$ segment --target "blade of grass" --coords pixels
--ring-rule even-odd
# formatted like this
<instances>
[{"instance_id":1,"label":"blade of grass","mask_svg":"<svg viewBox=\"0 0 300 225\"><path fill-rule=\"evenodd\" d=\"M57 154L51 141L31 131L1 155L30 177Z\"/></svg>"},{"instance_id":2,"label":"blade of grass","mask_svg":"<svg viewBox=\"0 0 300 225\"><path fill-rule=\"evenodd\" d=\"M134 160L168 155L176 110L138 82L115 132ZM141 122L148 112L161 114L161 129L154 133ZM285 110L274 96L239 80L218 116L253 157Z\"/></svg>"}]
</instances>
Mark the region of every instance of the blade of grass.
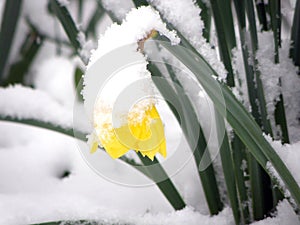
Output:
<instances>
[{"instance_id":1,"label":"blade of grass","mask_svg":"<svg viewBox=\"0 0 300 225\"><path fill-rule=\"evenodd\" d=\"M242 51L247 83L249 99L252 111L251 112L257 123L265 133L272 135L271 125L267 114L263 88L260 76L260 72L258 69L258 63L255 57L258 46L258 42L254 9L253 2L248 0L245 4L239 1L234 1L238 17L240 38ZM267 175L250 154L248 157L250 180L252 192L252 200L254 219L257 220L262 219L274 206L269 204L272 200L272 193L270 187L270 180ZM246 26L245 13L246 9L249 24L251 41L251 52L249 49L245 37ZM251 59L252 63L249 63L249 58Z\"/></svg>"},{"instance_id":2,"label":"blade of grass","mask_svg":"<svg viewBox=\"0 0 300 225\"><path fill-rule=\"evenodd\" d=\"M213 12L213 16L217 33L219 46L220 50L220 55L225 67L228 72L227 79L227 84L231 87L235 86L234 79L234 74L231 62L231 51L236 45L235 34L233 25L233 21L231 9L230 1L227 0L221 3L220 1L220 3L216 0L210 0L212 12ZM220 10L224 8L227 10Z\"/></svg>"},{"instance_id":3,"label":"blade of grass","mask_svg":"<svg viewBox=\"0 0 300 225\"><path fill-rule=\"evenodd\" d=\"M258 68L258 61L256 57L256 52L258 49L258 41L254 8L252 1L247 1L246 7L248 18L250 30L252 47L252 51L251 53L254 66L254 70L256 77L256 81L258 100L259 104L262 123L262 128L265 133L273 137L273 133L270 122L268 114L266 107L265 94L264 96L263 84L261 78L260 79L261 74ZM263 181L265 184L264 193L265 201L267 204L267 208L268 208L267 212L272 212L276 207L279 201L283 199L282 195L272 182L270 180L264 172L262 175ZM269 190L271 186L272 197ZM270 203L273 202L273 204Z\"/></svg>"},{"instance_id":4,"label":"blade of grass","mask_svg":"<svg viewBox=\"0 0 300 225\"><path fill-rule=\"evenodd\" d=\"M79 23L82 23L83 14L83 10L84 4L83 6L84 1L82 0L76 0L78 1L77 4L78 4L77 8L78 12L77 13L78 17L77 18Z\"/></svg>"},{"instance_id":5,"label":"blade of grass","mask_svg":"<svg viewBox=\"0 0 300 225\"><path fill-rule=\"evenodd\" d=\"M56 15L63 27L72 45L75 52L79 55L79 52L81 48L80 41L79 43L78 37L79 31L75 23L66 7L61 5L57 0L50 0L50 4L52 12Z\"/></svg>"},{"instance_id":6,"label":"blade of grass","mask_svg":"<svg viewBox=\"0 0 300 225\"><path fill-rule=\"evenodd\" d=\"M60 133L69 136L74 137L74 132L72 128L66 128L61 126L46 122L40 121L41 120L30 119L14 118L7 116L0 115L0 121L4 121L18 123L33 126L46 129ZM77 138L79 138L79 140L86 141L87 141L86 134L78 130L75 130Z\"/></svg>"},{"instance_id":7,"label":"blade of grass","mask_svg":"<svg viewBox=\"0 0 300 225\"><path fill-rule=\"evenodd\" d=\"M228 122L232 127L243 142L248 148L251 153L265 170L265 171L269 172L266 166L267 162L270 161L282 180L286 187L290 192L294 200L298 207L300 206L300 189L294 178L283 162L268 142L264 137L260 129L251 116L238 100L235 97L227 86L214 79L211 74L218 75L204 59L192 51L188 51L180 46L175 46L171 45L167 38L159 36L155 38L162 41L161 44L164 47L176 57L194 73L197 79L214 103L216 108L222 116L226 118ZM224 97L223 98L215 92L220 88ZM226 109L224 112L224 104L223 99L225 102ZM275 182L278 183L276 179L272 177Z\"/></svg>"},{"instance_id":8,"label":"blade of grass","mask_svg":"<svg viewBox=\"0 0 300 225\"><path fill-rule=\"evenodd\" d=\"M256 0L256 7L259 21L261 26L261 30L266 31L268 30L268 24L266 12L266 8L265 5L264 0Z\"/></svg>"},{"instance_id":9,"label":"blade of grass","mask_svg":"<svg viewBox=\"0 0 300 225\"><path fill-rule=\"evenodd\" d=\"M82 97L81 92L83 88L83 80L81 79L84 73L79 67L76 67L74 75L74 81L77 93L76 96L77 96L77 100L81 102L85 101L83 99L83 95Z\"/></svg>"},{"instance_id":10,"label":"blade of grass","mask_svg":"<svg viewBox=\"0 0 300 225\"><path fill-rule=\"evenodd\" d=\"M274 63L277 64L279 63L279 49L281 45L281 15L280 0L269 0L270 9L271 21L272 28L273 32L274 42ZM282 143L289 143L289 137L287 123L284 104L284 99L282 94L280 94L279 99L276 104L275 109L275 120L276 124L280 126L282 134ZM279 77L279 84L281 87L281 80Z\"/></svg>"},{"instance_id":11,"label":"blade of grass","mask_svg":"<svg viewBox=\"0 0 300 225\"><path fill-rule=\"evenodd\" d=\"M232 73L232 78L234 77L231 62L231 50L236 46L236 42L233 21L231 7L231 1L226 1L224 5L222 2L222 6L216 1L211 1L212 9L213 7L214 16L218 37L220 48L220 52L221 58L223 58L224 64L229 73ZM224 174L228 192L230 199L236 224L240 223L241 219L243 219L243 225L247 221L249 221L249 214L247 214L247 206L245 210L242 209L243 207L239 205L239 201L235 198L237 197L236 182L234 178L232 180L232 174L234 170L232 157L231 159L230 145L228 141L225 136L224 141L221 146L221 156ZM245 213L245 217L241 218L240 211L240 207ZM235 86L235 84L227 81L229 86ZM222 57L223 55L228 55L227 60ZM240 149L234 149L234 151L240 151ZM232 145L233 148L239 145ZM243 180L241 181L236 181L241 184ZM226 44L223 44L227 42L227 50L226 48ZM240 179L242 177L235 177ZM235 142L236 138L232 141ZM216 121L220 121L220 117L219 119ZM222 8L225 6L225 9ZM227 160L232 159L229 161ZM219 125L222 126L222 124ZM245 184L242 185L245 186Z\"/></svg>"},{"instance_id":12,"label":"blade of grass","mask_svg":"<svg viewBox=\"0 0 300 225\"><path fill-rule=\"evenodd\" d=\"M215 110L215 114L216 124L218 128L217 131L218 141L221 146L220 147L220 154L222 165L225 180L227 189L227 191L230 202L231 207L235 221L236 224L246 224L241 215L240 209L242 209L242 206L240 206L236 185L236 181L235 176L232 175L236 172L234 172L234 166L230 145L228 139L227 133L225 129L225 125L223 117L219 114L219 112ZM225 133L222 132L225 131Z\"/></svg>"},{"instance_id":13,"label":"blade of grass","mask_svg":"<svg viewBox=\"0 0 300 225\"><path fill-rule=\"evenodd\" d=\"M271 21L271 26L273 31L274 41L274 50L275 54L274 57L274 61L276 64L279 63L279 48L281 44L280 29L281 31L281 15L280 4L280 0L269 0L270 11Z\"/></svg>"},{"instance_id":14,"label":"blade of grass","mask_svg":"<svg viewBox=\"0 0 300 225\"><path fill-rule=\"evenodd\" d=\"M105 222L103 223L97 221L83 220L78 220L68 221L62 220L60 221L52 221L39 223L31 224L32 225L63 225L61 224L66 225L81 225L79 224L86 225L109 225L109 224ZM125 223L124 225L126 225Z\"/></svg>"},{"instance_id":15,"label":"blade of grass","mask_svg":"<svg viewBox=\"0 0 300 225\"><path fill-rule=\"evenodd\" d=\"M207 41L208 42L210 41L210 37L211 23L211 11L210 7L209 7L207 2L202 0L196 0L196 2L201 10L200 16L202 21L203 21L204 25L204 27L202 31L203 32L203 36Z\"/></svg>"},{"instance_id":16,"label":"blade of grass","mask_svg":"<svg viewBox=\"0 0 300 225\"><path fill-rule=\"evenodd\" d=\"M32 225L133 225L135 224L124 222L116 222L118 223L112 222L108 222L108 219L99 220L95 221L97 220L85 219L81 219L83 220L70 220L52 221L39 223L31 224Z\"/></svg>"},{"instance_id":17,"label":"blade of grass","mask_svg":"<svg viewBox=\"0 0 300 225\"><path fill-rule=\"evenodd\" d=\"M293 23L291 33L291 43L289 56L293 59L293 61L296 66L300 66L300 0L297 0L297 1L294 14Z\"/></svg>"},{"instance_id":18,"label":"blade of grass","mask_svg":"<svg viewBox=\"0 0 300 225\"><path fill-rule=\"evenodd\" d=\"M3 82L4 78L4 69L6 68L6 64L8 60L12 43L14 39L14 36L18 21L20 15L20 11L22 3L22 0L7 0L5 1L4 12L2 18L1 28L0 35L0 85Z\"/></svg>"},{"instance_id":19,"label":"blade of grass","mask_svg":"<svg viewBox=\"0 0 300 225\"><path fill-rule=\"evenodd\" d=\"M149 5L147 1L145 0L133 0L133 2L136 8L140 7L141 6L145 6Z\"/></svg>"},{"instance_id":20,"label":"blade of grass","mask_svg":"<svg viewBox=\"0 0 300 225\"><path fill-rule=\"evenodd\" d=\"M175 210L179 210L183 209L186 205L179 193L170 179L166 179L158 183L156 183L158 187L173 207ZM139 151L138 155L143 164L143 165L148 166L156 165L155 169L147 170L147 167L145 167L146 172L148 177L154 181L155 181L157 177L162 177L160 176L168 177L167 173L165 171L156 158L155 157L153 161L147 157L143 157Z\"/></svg>"},{"instance_id":21,"label":"blade of grass","mask_svg":"<svg viewBox=\"0 0 300 225\"><path fill-rule=\"evenodd\" d=\"M238 192L241 209L242 218L243 218L245 224L250 224L250 222L252 222L250 215L249 208L249 201L247 192L247 188L245 184L246 181L244 168L246 161L246 156L245 150L246 150L244 145L241 141L239 137L234 133L232 143L231 143L233 151L232 150L232 155L234 166L234 173L236 178L237 188L237 192Z\"/></svg>"},{"instance_id":22,"label":"blade of grass","mask_svg":"<svg viewBox=\"0 0 300 225\"><path fill-rule=\"evenodd\" d=\"M109 16L112 21L118 24L122 23L120 22L122 21L118 19L114 14L114 12L107 10L104 8L101 2L101 0L96 0L96 2L98 6L99 7L103 8L108 16Z\"/></svg>"},{"instance_id":23,"label":"blade of grass","mask_svg":"<svg viewBox=\"0 0 300 225\"><path fill-rule=\"evenodd\" d=\"M22 45L20 52L21 59L15 63L10 66L9 70L8 75L5 81L4 85L12 84L16 83L20 83L24 84L25 78L25 76L33 62L36 56L43 44L44 40L44 38L37 33L34 28L31 28L31 30L26 37Z\"/></svg>"},{"instance_id":24,"label":"blade of grass","mask_svg":"<svg viewBox=\"0 0 300 225\"><path fill-rule=\"evenodd\" d=\"M88 36L90 35L95 38L97 37L96 30L96 26L98 22L102 19L105 14L105 12L102 6L100 5L98 5L95 9L95 10L90 19L87 26L86 31L86 36Z\"/></svg>"},{"instance_id":25,"label":"blade of grass","mask_svg":"<svg viewBox=\"0 0 300 225\"><path fill-rule=\"evenodd\" d=\"M198 120L195 110L190 100L186 94L182 90L181 84L176 77L176 74L170 65L166 63L166 67L168 71L173 82L177 84L175 87L175 93L168 96L168 92L166 92L166 87L160 86L163 84L155 82L156 86L160 91L165 98L168 99L172 96L176 96L179 100L181 108L186 112L182 114L187 116L179 119L186 121L183 122L177 119L181 127L190 146L192 151L194 150L194 159L197 166L199 166L202 158L207 150L207 143L201 125ZM216 179L213 164L210 164L204 171L200 170L199 175L202 185L203 189L206 199L211 215L215 215L219 213L223 208L223 204L221 200ZM149 71L156 76L162 77L161 73L156 66L150 63ZM199 136L195 136L195 132L190 132L198 128L199 128ZM197 141L197 145L195 149L192 143L196 143L194 142ZM194 126L197 126L197 128L190 128ZM169 87L169 89L173 87Z\"/></svg>"},{"instance_id":26,"label":"blade of grass","mask_svg":"<svg viewBox=\"0 0 300 225\"><path fill-rule=\"evenodd\" d=\"M284 103L284 99L282 94L280 94L279 97L279 99L275 106L275 110L274 115L275 113L275 123L280 126L281 130L281 140L283 144L286 143L290 143L289 137L289 133L288 130L286 117ZM281 83L281 78L279 82Z\"/></svg>"}]
</instances>

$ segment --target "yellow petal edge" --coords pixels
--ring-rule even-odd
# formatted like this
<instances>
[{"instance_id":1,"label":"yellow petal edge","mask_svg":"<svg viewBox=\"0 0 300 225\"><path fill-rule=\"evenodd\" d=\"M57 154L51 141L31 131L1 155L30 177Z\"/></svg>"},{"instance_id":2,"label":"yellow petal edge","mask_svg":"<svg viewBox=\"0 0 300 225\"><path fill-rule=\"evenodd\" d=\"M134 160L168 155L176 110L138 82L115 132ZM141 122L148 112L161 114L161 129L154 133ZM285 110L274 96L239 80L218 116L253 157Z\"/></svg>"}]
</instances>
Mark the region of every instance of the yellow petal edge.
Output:
<instances>
[{"instance_id":1,"label":"yellow petal edge","mask_svg":"<svg viewBox=\"0 0 300 225\"><path fill-rule=\"evenodd\" d=\"M93 153L97 150L98 144L102 143L101 144L110 156L115 159L120 157L127 153L131 149L141 153L143 156L147 156L149 159L153 160L155 155L159 152L164 158L167 156L166 145L166 141L165 137L163 124L159 114L154 104L151 104L142 114L142 118L137 121L134 119L140 117L139 113L135 111L128 116L127 123L120 127L116 128L112 128L112 124L102 124L99 126L96 121L95 129L96 131L96 137L92 135L92 140L90 140L90 152Z\"/></svg>"}]
</instances>

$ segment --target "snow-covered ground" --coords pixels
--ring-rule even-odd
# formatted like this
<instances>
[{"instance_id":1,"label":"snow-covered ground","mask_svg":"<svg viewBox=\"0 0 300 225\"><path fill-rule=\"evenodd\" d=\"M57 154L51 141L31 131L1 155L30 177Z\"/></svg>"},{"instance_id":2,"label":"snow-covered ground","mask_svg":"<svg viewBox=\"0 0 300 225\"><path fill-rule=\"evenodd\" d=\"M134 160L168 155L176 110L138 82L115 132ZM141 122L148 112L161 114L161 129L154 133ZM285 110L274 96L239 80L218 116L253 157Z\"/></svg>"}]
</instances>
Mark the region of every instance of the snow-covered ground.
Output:
<instances>
[{"instance_id":1,"label":"snow-covered ground","mask_svg":"<svg viewBox=\"0 0 300 225\"><path fill-rule=\"evenodd\" d=\"M226 207L218 216L209 217L202 190L196 190L199 181L197 176L192 176L194 169L192 165L188 165L178 174L174 178L182 194L191 206L180 211L174 212L169 204L155 185L139 187L124 186L107 180L97 174L91 169L83 158L78 148L77 142L73 138L47 130L5 122L0 122L0 175L1 179L0 188L0 224L6 225L13 224L28 224L48 221L61 220L83 219L96 220L100 222L132 224L145 224L154 225L173 224L177 225L186 224L210 224L225 225L234 224L230 208ZM273 218L269 218L253 224L265 225L278 224L295 225L299 223L297 217L288 203L284 201L278 207L278 214ZM116 173L121 172L115 169Z\"/></svg>"}]
</instances>

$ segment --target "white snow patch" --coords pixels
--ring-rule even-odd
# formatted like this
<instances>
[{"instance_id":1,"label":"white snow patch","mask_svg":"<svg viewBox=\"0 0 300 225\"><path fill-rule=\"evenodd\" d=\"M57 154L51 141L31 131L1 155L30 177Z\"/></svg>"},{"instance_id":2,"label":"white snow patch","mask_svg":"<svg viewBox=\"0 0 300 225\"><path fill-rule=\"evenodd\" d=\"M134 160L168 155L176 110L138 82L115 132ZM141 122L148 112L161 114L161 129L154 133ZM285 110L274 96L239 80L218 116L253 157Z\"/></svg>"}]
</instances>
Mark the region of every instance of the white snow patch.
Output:
<instances>
[{"instance_id":1,"label":"white snow patch","mask_svg":"<svg viewBox=\"0 0 300 225\"><path fill-rule=\"evenodd\" d=\"M2 116L6 116L19 119L33 119L51 123L66 128L72 128L72 111L68 110L63 107L52 98L46 93L42 91L33 89L28 87L24 87L20 85L16 85L14 86L10 86L6 88L0 88L0 113Z\"/></svg>"},{"instance_id":2,"label":"white snow patch","mask_svg":"<svg viewBox=\"0 0 300 225\"><path fill-rule=\"evenodd\" d=\"M88 68L97 60L102 56L108 53L113 50L126 45L136 43L146 37L152 30L156 30L162 35L164 35L170 39L173 44L178 44L179 40L174 31L167 30L166 25L162 22L160 17L158 13L150 7L141 7L138 9L132 9L126 16L121 25L113 24L108 28L104 34L100 36L98 43L98 48L92 52L92 56L88 65Z\"/></svg>"},{"instance_id":3,"label":"white snow patch","mask_svg":"<svg viewBox=\"0 0 300 225\"><path fill-rule=\"evenodd\" d=\"M204 25L200 17L200 9L193 0L178 1L174 2L174 0L166 0L162 1L158 0L149 0L149 2L155 6L166 20L176 27L181 34L190 41L195 48L208 62L217 73L219 75L219 79L226 79L227 73L223 64L219 59L216 50L212 49L211 44L207 43L205 39L202 35L202 31L204 27Z\"/></svg>"},{"instance_id":4,"label":"white snow patch","mask_svg":"<svg viewBox=\"0 0 300 225\"><path fill-rule=\"evenodd\" d=\"M177 44L179 41L174 32L168 30L157 12L150 7L141 7L138 9L133 9L129 12L121 25L114 24L106 30L105 34L99 38L98 48L93 52L84 77L84 86L83 94L88 115L92 118L93 109L96 100L94 95L99 93L93 93L96 84L100 87L96 92L100 92L95 107L95 116L94 120L99 124L105 123L112 124L111 111L118 97L122 95L122 91L135 82L145 79L142 84L131 88L131 92L130 96L149 96L153 95L153 85L150 79L150 74L147 68L147 62L144 56L138 49L138 42L149 36L154 30L169 38L173 44ZM101 62L101 58L110 53L116 51L121 51L110 61L108 66L118 65L125 57L129 59L135 59L128 65L120 65L119 68L114 68L114 74L108 74L102 66L98 71L91 70L97 67L97 62ZM121 126L124 122L124 115L127 115L129 109L127 101L123 101L115 113L120 120L118 123L115 119L114 127ZM142 109L146 109L153 100L144 102ZM100 79L103 81L96 81ZM117 62L115 65L113 62Z\"/></svg>"},{"instance_id":5,"label":"white snow patch","mask_svg":"<svg viewBox=\"0 0 300 225\"><path fill-rule=\"evenodd\" d=\"M257 222L252 223L252 225L283 225L281 224L288 225L294 225L299 224L299 219L290 206L290 204L286 201L288 200L283 200L283 201L279 203L277 207L277 211L274 217L269 217Z\"/></svg>"},{"instance_id":6,"label":"white snow patch","mask_svg":"<svg viewBox=\"0 0 300 225\"><path fill-rule=\"evenodd\" d=\"M122 20L124 19L126 15L134 6L133 2L129 0L102 0L103 7L107 10L112 12L117 19L121 21Z\"/></svg>"},{"instance_id":7,"label":"white snow patch","mask_svg":"<svg viewBox=\"0 0 300 225\"><path fill-rule=\"evenodd\" d=\"M68 6L66 5L70 4L69 0L58 0L58 1L61 7L62 6Z\"/></svg>"},{"instance_id":8,"label":"white snow patch","mask_svg":"<svg viewBox=\"0 0 300 225\"><path fill-rule=\"evenodd\" d=\"M71 109L73 105L75 97L75 77L74 79L75 67L74 62L68 58L56 56L45 60L40 63L38 67L34 77L33 82L34 87L47 93L55 99L61 104Z\"/></svg>"},{"instance_id":9,"label":"white snow patch","mask_svg":"<svg viewBox=\"0 0 300 225\"><path fill-rule=\"evenodd\" d=\"M276 152L280 157L291 172L293 176L299 185L300 187L300 173L299 175L300 167L300 163L299 165L300 159L300 142L298 142L291 144L286 144L282 145L280 141L272 141L270 137L266 137Z\"/></svg>"},{"instance_id":10,"label":"white snow patch","mask_svg":"<svg viewBox=\"0 0 300 225\"><path fill-rule=\"evenodd\" d=\"M300 101L299 103L300 93L299 89L300 83L300 79L297 73L297 68L293 64L289 56L289 47L290 41L286 39L282 41L282 46L279 50L280 61L279 65L274 63L274 53L273 34L270 32L265 32L260 34L259 35L259 49L257 53L257 57L259 64L259 69L261 73L261 79L263 83L265 97L268 114L274 131L278 130L275 124L274 112L276 103L279 99L280 92L282 93L284 101L285 111L289 133L291 142L296 142L300 140L300 136L298 134L300 131L299 117L300 109ZM280 81L281 79L281 87L280 85Z\"/></svg>"}]
</instances>

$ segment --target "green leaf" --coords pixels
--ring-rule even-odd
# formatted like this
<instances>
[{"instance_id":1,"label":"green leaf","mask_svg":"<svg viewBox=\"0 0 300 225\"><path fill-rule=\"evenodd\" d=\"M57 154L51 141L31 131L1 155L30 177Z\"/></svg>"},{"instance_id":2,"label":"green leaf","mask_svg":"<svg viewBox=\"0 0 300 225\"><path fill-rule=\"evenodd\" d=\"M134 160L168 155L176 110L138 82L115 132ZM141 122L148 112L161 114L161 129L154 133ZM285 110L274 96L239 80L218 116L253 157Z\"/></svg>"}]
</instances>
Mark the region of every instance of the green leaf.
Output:
<instances>
[{"instance_id":1,"label":"green leaf","mask_svg":"<svg viewBox=\"0 0 300 225\"><path fill-rule=\"evenodd\" d=\"M114 12L106 10L103 6L101 0L96 0L96 1L98 5L98 7L100 7L104 9L106 13L110 18L112 21L118 24L121 24L122 21L117 18L114 13Z\"/></svg>"},{"instance_id":2,"label":"green leaf","mask_svg":"<svg viewBox=\"0 0 300 225\"><path fill-rule=\"evenodd\" d=\"M193 153L195 162L198 167L200 166L200 162L204 155L207 150L207 144L202 127L198 120L195 110L192 103L184 91L182 91L182 87L179 81L177 80L176 75L171 66L166 63L167 69L173 82L177 84L175 86L175 90L173 90L172 86L167 86L159 82L154 82L156 86L159 90L165 99L172 99L176 98L179 101L177 105L180 107L182 118L176 117L181 127ZM212 163L204 170L199 170L199 175L202 185L203 189L206 199L211 215L215 215L219 213L223 208L223 204L219 193L218 185L216 179L215 173ZM153 76L158 76L163 77L163 76L155 65L150 62L148 68L152 75ZM199 129L199 135L192 131ZM173 110L174 115L178 115L177 114L176 110L180 110L178 109ZM172 110L172 106L169 103L169 105ZM209 158L209 154L205 156ZM193 145L197 142L196 146Z\"/></svg>"},{"instance_id":3,"label":"green leaf","mask_svg":"<svg viewBox=\"0 0 300 225\"><path fill-rule=\"evenodd\" d=\"M230 202L231 207L235 221L236 224L245 224L245 222L241 216L240 210L244 206L240 206L238 198L238 192L237 192L235 176L232 175L236 172L234 172L234 163L232 157L231 150L226 130L225 129L225 125L223 117L218 113L220 112L215 111L215 115L217 130L218 141L221 146L220 147L220 155L222 164L223 172L227 190L228 195Z\"/></svg>"},{"instance_id":4,"label":"green leaf","mask_svg":"<svg viewBox=\"0 0 300 225\"><path fill-rule=\"evenodd\" d=\"M266 133L272 135L272 131L269 119L267 113L262 82L260 78L260 72L258 69L258 63L255 57L258 46L258 42L254 9L254 7L251 1L243 2L236 0L234 2L237 13L237 16L239 27L241 46L246 77L249 100L251 107L251 112L256 122L262 129ZM269 204L272 200L270 185L270 180L262 169L251 155L248 158L250 180L252 195L253 214L256 221L265 217L263 216L273 208ZM251 49L250 51L245 37L246 21L245 12L247 12L248 22L250 29L251 45ZM249 62L250 58L252 62L252 66Z\"/></svg>"},{"instance_id":5,"label":"green leaf","mask_svg":"<svg viewBox=\"0 0 300 225\"><path fill-rule=\"evenodd\" d=\"M214 18L218 39L219 46L220 50L220 55L225 67L228 72L227 79L227 84L231 87L235 86L234 78L234 74L231 62L231 50L236 46L236 42L234 29L233 24L233 20L231 8L231 1L227 0L222 2L222 3L216 0L210 0L212 10Z\"/></svg>"},{"instance_id":6,"label":"green leaf","mask_svg":"<svg viewBox=\"0 0 300 225\"><path fill-rule=\"evenodd\" d=\"M281 45L281 17L280 0L269 0L270 11L271 21L271 25L273 32L274 40L274 44L275 50L274 48L275 53L274 58L275 63L279 63L279 48Z\"/></svg>"},{"instance_id":7,"label":"green leaf","mask_svg":"<svg viewBox=\"0 0 300 225\"><path fill-rule=\"evenodd\" d=\"M207 2L202 0L196 0L196 2L200 8L201 10L200 16L202 21L203 21L204 25L204 27L202 31L203 32L203 36L207 41L208 42L210 41L210 37L211 23L211 19L212 15L211 10Z\"/></svg>"},{"instance_id":8,"label":"green leaf","mask_svg":"<svg viewBox=\"0 0 300 225\"><path fill-rule=\"evenodd\" d=\"M20 53L21 59L15 63L11 65L10 69L9 67L9 72L4 84L5 85L16 83L20 83L24 84L25 78L25 76L33 62L36 56L43 44L44 40L44 38L37 33L37 32L33 30L28 33L22 45L21 51Z\"/></svg>"},{"instance_id":9,"label":"green leaf","mask_svg":"<svg viewBox=\"0 0 300 225\"><path fill-rule=\"evenodd\" d=\"M52 12L56 15L63 27L75 51L78 55L81 48L81 47L80 43L78 39L79 31L75 24L75 23L66 7L61 5L57 0L50 0L50 6L52 10Z\"/></svg>"},{"instance_id":10,"label":"green leaf","mask_svg":"<svg viewBox=\"0 0 300 225\"><path fill-rule=\"evenodd\" d=\"M23 124L37 127L47 129L53 131L58 132L65 135L69 136L74 137L74 131L72 128L64 127L50 123L39 120L33 119L11 118L13 117L0 115L0 119L1 121L5 121L19 123ZM80 132L82 131L76 130L76 136L78 139L86 142L87 140L86 136L87 134Z\"/></svg>"},{"instance_id":11,"label":"green leaf","mask_svg":"<svg viewBox=\"0 0 300 225\"><path fill-rule=\"evenodd\" d=\"M86 35L92 35L92 37L97 38L96 30L96 26L101 19L102 19L105 14L105 12L102 6L100 5L97 6L99 7L96 7L94 12L91 17L88 23L88 25L86 29Z\"/></svg>"},{"instance_id":12,"label":"green leaf","mask_svg":"<svg viewBox=\"0 0 300 225\"><path fill-rule=\"evenodd\" d=\"M256 0L256 6L259 22L261 26L261 30L266 31L269 29L268 26L267 16L265 4L264 1L266 0Z\"/></svg>"},{"instance_id":13,"label":"green leaf","mask_svg":"<svg viewBox=\"0 0 300 225\"><path fill-rule=\"evenodd\" d=\"M233 132L233 139L231 144L232 148L232 155L234 166L234 172L236 180L237 190L239 197L240 204L242 217L244 221L244 224L249 224L251 221L251 219L249 211L249 202L250 204L248 197L246 183L246 178L244 174L246 171L243 170L244 164L246 162L245 151L245 147L237 135Z\"/></svg>"},{"instance_id":14,"label":"green leaf","mask_svg":"<svg viewBox=\"0 0 300 225\"><path fill-rule=\"evenodd\" d=\"M83 81L82 77L84 73L79 67L76 67L74 75L74 80L77 93L76 95L78 100L82 102L83 102L83 95L82 97L81 92L83 88Z\"/></svg>"},{"instance_id":15,"label":"green leaf","mask_svg":"<svg viewBox=\"0 0 300 225\"><path fill-rule=\"evenodd\" d=\"M4 10L2 17L1 29L0 34L0 84L4 79L4 69L6 68L6 64L9 57L11 46L14 39L14 36L20 14L21 4L22 6L22 0L6 0Z\"/></svg>"},{"instance_id":16,"label":"green leaf","mask_svg":"<svg viewBox=\"0 0 300 225\"><path fill-rule=\"evenodd\" d=\"M165 180L155 183L173 207L175 210L179 210L183 209L186 205L179 193L170 179L165 179ZM163 176L164 177L168 177L168 176L164 169L160 164L158 160L157 160L155 156L153 161L151 160L147 157L143 157L140 152L137 153L145 168L145 173L148 177L154 181L159 177ZM156 165L155 169L148 170L147 167L152 165Z\"/></svg>"},{"instance_id":17,"label":"green leaf","mask_svg":"<svg viewBox=\"0 0 300 225\"><path fill-rule=\"evenodd\" d=\"M145 0L133 0L133 2L136 8L140 7L141 6L145 6L149 5L147 1Z\"/></svg>"},{"instance_id":18,"label":"green leaf","mask_svg":"<svg viewBox=\"0 0 300 225\"><path fill-rule=\"evenodd\" d=\"M60 221L56 221L46 222L31 224L32 225L130 225L126 223L113 223L97 221L87 220L73 220L65 221L67 220L64 220Z\"/></svg>"},{"instance_id":19,"label":"green leaf","mask_svg":"<svg viewBox=\"0 0 300 225\"><path fill-rule=\"evenodd\" d=\"M161 45L163 46L185 65L186 65L195 76L215 105L216 108L221 115L226 118L228 122L242 141L247 147L251 153L263 168L268 172L266 165L269 160L290 192L298 207L300 206L300 189L294 178L283 162L268 142L264 137L259 127L251 116L239 101L235 97L226 85L217 81L211 76L212 74L217 75L217 74L202 57L201 57L193 51L189 51L186 49L179 46L172 46L165 37L157 37L157 39L162 40ZM222 92L223 97L216 92L219 88ZM275 178L271 178L277 182Z\"/></svg>"},{"instance_id":20,"label":"green leaf","mask_svg":"<svg viewBox=\"0 0 300 225\"><path fill-rule=\"evenodd\" d=\"M298 66L300 66L300 0L297 0L296 6L294 14L293 23L291 33L291 43L290 52L290 56L293 60L295 65Z\"/></svg>"},{"instance_id":21,"label":"green leaf","mask_svg":"<svg viewBox=\"0 0 300 225\"><path fill-rule=\"evenodd\" d=\"M273 32L274 42L274 60L275 64L279 64L279 49L281 46L281 11L280 0L269 0L270 9L271 21L272 28ZM282 142L285 143L289 143L289 137L287 123L284 104L284 99L282 94L280 94L279 99L276 104L275 109L275 120L276 124L280 126L282 133ZM281 87L281 80L279 77L279 84Z\"/></svg>"}]
</instances>

